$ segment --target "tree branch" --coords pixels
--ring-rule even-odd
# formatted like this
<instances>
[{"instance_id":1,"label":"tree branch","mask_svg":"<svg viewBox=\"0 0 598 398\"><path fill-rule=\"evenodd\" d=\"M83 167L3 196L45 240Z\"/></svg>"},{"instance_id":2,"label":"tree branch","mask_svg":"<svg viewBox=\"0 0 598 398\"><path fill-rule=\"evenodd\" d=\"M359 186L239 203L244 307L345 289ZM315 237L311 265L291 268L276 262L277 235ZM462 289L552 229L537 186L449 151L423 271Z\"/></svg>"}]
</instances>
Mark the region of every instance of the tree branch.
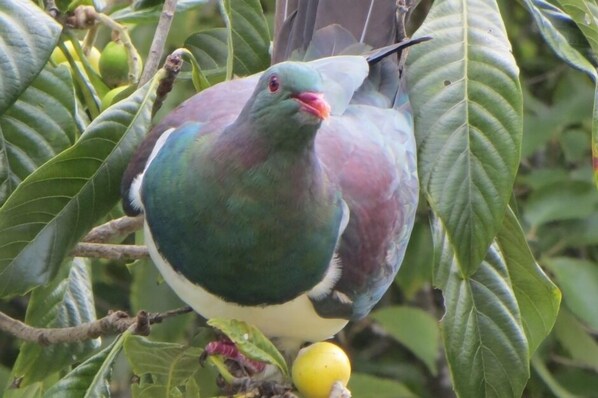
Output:
<instances>
[{"instance_id":1,"label":"tree branch","mask_svg":"<svg viewBox=\"0 0 598 398\"><path fill-rule=\"evenodd\" d=\"M168 311L161 313L148 313L144 311L140 311L135 317L131 317L126 313L122 311L116 311L100 319L73 327L59 328L38 328L32 327L1 312L0 313L0 330L4 331L24 341L33 342L44 345L79 342L94 339L100 336L118 334L130 329L136 334L144 335L148 335L150 331L150 325L162 322L164 319L191 312L193 311L190 307L184 307L177 309Z\"/></svg>"},{"instance_id":2,"label":"tree branch","mask_svg":"<svg viewBox=\"0 0 598 398\"><path fill-rule=\"evenodd\" d=\"M140 229L143 225L144 216L130 217L125 216L117 219L115 219L94 228L82 239L82 242L95 243L104 243L109 241L116 237L124 237Z\"/></svg>"},{"instance_id":3,"label":"tree branch","mask_svg":"<svg viewBox=\"0 0 598 398\"><path fill-rule=\"evenodd\" d=\"M176 9L177 0L165 0L163 8L158 24L146 62L139 84L140 86L146 83L156 72L163 54L165 44Z\"/></svg>"},{"instance_id":4,"label":"tree branch","mask_svg":"<svg viewBox=\"0 0 598 398\"><path fill-rule=\"evenodd\" d=\"M149 256L147 248L148 247L135 245L109 244L95 243L79 242L71 252L71 256L75 257L98 258L120 261L127 261L143 259L147 258Z\"/></svg>"}]
</instances>

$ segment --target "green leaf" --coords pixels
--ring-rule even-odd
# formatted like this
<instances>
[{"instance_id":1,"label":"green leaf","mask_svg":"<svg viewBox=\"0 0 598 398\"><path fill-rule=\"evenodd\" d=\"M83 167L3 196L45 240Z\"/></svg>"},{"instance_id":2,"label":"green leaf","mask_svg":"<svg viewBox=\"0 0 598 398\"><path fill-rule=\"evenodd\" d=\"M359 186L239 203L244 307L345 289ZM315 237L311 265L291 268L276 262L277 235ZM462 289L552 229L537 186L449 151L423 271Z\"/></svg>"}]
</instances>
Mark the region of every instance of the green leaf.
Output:
<instances>
[{"instance_id":1,"label":"green leaf","mask_svg":"<svg viewBox=\"0 0 598 398\"><path fill-rule=\"evenodd\" d=\"M285 375L289 376L289 371L285 360L281 353L276 348L257 328L242 321L225 319L210 319L207 324L219 330L223 333L232 341L233 341L241 353L252 359L276 365Z\"/></svg>"},{"instance_id":2,"label":"green leaf","mask_svg":"<svg viewBox=\"0 0 598 398\"><path fill-rule=\"evenodd\" d=\"M533 191L529 197L523 213L524 218L533 226L538 226L550 222L559 220L582 219L598 210L598 198L596 194L594 186L589 182L568 180L548 185L540 189Z\"/></svg>"},{"instance_id":3,"label":"green leaf","mask_svg":"<svg viewBox=\"0 0 598 398\"><path fill-rule=\"evenodd\" d=\"M0 1L0 8L0 54L0 99L0 116L14 102L36 77L45 65L58 40L62 27L31 1Z\"/></svg>"},{"instance_id":4,"label":"green leaf","mask_svg":"<svg viewBox=\"0 0 598 398\"><path fill-rule=\"evenodd\" d=\"M597 75L595 67L590 63L584 54L588 53L587 42L583 36L579 34L579 31L570 17L557 7L544 0L523 0L531 14L542 35L547 43L556 54L559 57L570 65L586 73L591 76L596 80ZM577 48L572 45L575 43L580 43L584 43Z\"/></svg>"},{"instance_id":5,"label":"green leaf","mask_svg":"<svg viewBox=\"0 0 598 398\"><path fill-rule=\"evenodd\" d=\"M109 108L90 124L76 144L50 160L25 179L0 209L0 297L22 294L37 286L48 282L55 274L60 264L83 235L100 219L111 210L119 198L121 176L134 150L149 128L153 103L156 95L155 88L162 74L158 73L155 78L128 98Z\"/></svg>"},{"instance_id":6,"label":"green leaf","mask_svg":"<svg viewBox=\"0 0 598 398\"><path fill-rule=\"evenodd\" d=\"M143 397L153 396L160 397L170 397L177 393L179 387L187 384L201 368L199 358L203 351L201 348L172 343L158 342L153 342L144 337L131 335L126 338L124 345L125 353L134 373L140 377L140 384L135 388L136 396Z\"/></svg>"},{"instance_id":7,"label":"green leaf","mask_svg":"<svg viewBox=\"0 0 598 398\"><path fill-rule=\"evenodd\" d=\"M563 292L564 301L567 307L579 318L583 320L591 327L595 330L598 330L598 295L598 264L586 260L564 257L557 258L547 258L544 262L547 268L553 272L560 288Z\"/></svg>"},{"instance_id":8,"label":"green leaf","mask_svg":"<svg viewBox=\"0 0 598 398\"><path fill-rule=\"evenodd\" d=\"M107 347L79 365L44 393L44 398L70 398L74 397L83 398L110 397L109 382L113 365L116 358L122 347L123 341L128 332L119 336Z\"/></svg>"},{"instance_id":9,"label":"green leaf","mask_svg":"<svg viewBox=\"0 0 598 398\"><path fill-rule=\"evenodd\" d=\"M43 391L43 383L39 382L20 388L16 389L7 389L4 393L3 398L41 398Z\"/></svg>"},{"instance_id":10,"label":"green leaf","mask_svg":"<svg viewBox=\"0 0 598 398\"><path fill-rule=\"evenodd\" d=\"M434 262L433 255L433 251L429 249L432 245L432 238L428 220L417 220L411 233L406 253L403 261L395 280L400 287L402 293L409 299L413 299L424 285L429 285L432 275L432 267Z\"/></svg>"},{"instance_id":11,"label":"green leaf","mask_svg":"<svg viewBox=\"0 0 598 398\"><path fill-rule=\"evenodd\" d=\"M523 327L528 341L530 355L534 353L541 343L549 334L555 324L561 300L561 294L559 290L545 274L535 260L530 250L523 232L513 212L509 209L505 218L504 224L497 237L497 243L504 258L514 293L520 310Z\"/></svg>"},{"instance_id":12,"label":"green leaf","mask_svg":"<svg viewBox=\"0 0 598 398\"><path fill-rule=\"evenodd\" d=\"M558 0L558 2L564 10L575 22L588 41L594 53L594 66L596 63L598 52L598 6L594 0Z\"/></svg>"},{"instance_id":13,"label":"green leaf","mask_svg":"<svg viewBox=\"0 0 598 398\"><path fill-rule=\"evenodd\" d=\"M215 84L226 79L226 67L228 54L227 39L227 28L214 28L193 34L186 39L184 46L190 50L200 67L211 84Z\"/></svg>"},{"instance_id":14,"label":"green leaf","mask_svg":"<svg viewBox=\"0 0 598 398\"><path fill-rule=\"evenodd\" d=\"M416 138L418 145L418 163L421 185L434 212L442 221L454 249L460 273L465 276L474 274L501 225L510 196L519 160L522 131L522 94L518 78L519 72L495 1L477 0L444 0L435 1L423 24L413 37L432 36L433 40L410 48L407 67L410 99L415 113Z\"/></svg>"},{"instance_id":15,"label":"green leaf","mask_svg":"<svg viewBox=\"0 0 598 398\"><path fill-rule=\"evenodd\" d=\"M435 245L440 251L434 282L442 289L446 311L441 323L441 327L445 350L455 390L459 397L520 397L529 377L529 349L515 293L512 288L507 267L504 259L495 245L490 246L486 258L472 277L462 277L457 265L455 256L440 224L436 221Z\"/></svg>"},{"instance_id":16,"label":"green leaf","mask_svg":"<svg viewBox=\"0 0 598 398\"><path fill-rule=\"evenodd\" d=\"M23 179L49 159L73 144L79 132L75 123L76 106L72 80L67 67L61 66L57 68L48 65L9 108L0 117L0 207Z\"/></svg>"},{"instance_id":17,"label":"green leaf","mask_svg":"<svg viewBox=\"0 0 598 398\"><path fill-rule=\"evenodd\" d=\"M594 176L594 183L598 188L598 78L595 86L593 106L592 123L592 138L591 142L592 154L592 160Z\"/></svg>"},{"instance_id":18,"label":"green leaf","mask_svg":"<svg viewBox=\"0 0 598 398\"><path fill-rule=\"evenodd\" d=\"M571 313L566 310L562 310L559 314L555 327L555 334L558 340L569 353L574 361L585 367L591 368L598 373L598 344L585 328Z\"/></svg>"},{"instance_id":19,"label":"green leaf","mask_svg":"<svg viewBox=\"0 0 598 398\"><path fill-rule=\"evenodd\" d=\"M259 0L234 1L230 0L221 0L221 8L228 32L228 43L229 53L227 63L227 80L234 75L244 76L262 71L270 65L269 49L271 40L267 22L264 16Z\"/></svg>"},{"instance_id":20,"label":"green leaf","mask_svg":"<svg viewBox=\"0 0 598 398\"><path fill-rule=\"evenodd\" d=\"M416 394L409 390L409 388L403 384L393 380L377 377L362 373L355 373L351 375L348 387L354 397L358 398L362 397L391 398L417 398Z\"/></svg>"},{"instance_id":21,"label":"green leaf","mask_svg":"<svg viewBox=\"0 0 598 398\"><path fill-rule=\"evenodd\" d=\"M375 320L394 338L410 350L420 359L424 362L433 375L437 375L437 367L436 363L439 355L439 330L437 320L427 312L417 308L402 306L392 306L383 308L372 313L371 317Z\"/></svg>"},{"instance_id":22,"label":"green leaf","mask_svg":"<svg viewBox=\"0 0 598 398\"><path fill-rule=\"evenodd\" d=\"M110 17L119 23L128 24L155 23L159 18L163 9L163 4L158 4L152 7L137 9L134 5L123 8L111 14ZM175 13L178 14L190 10L208 2L208 0L178 0Z\"/></svg>"},{"instance_id":23,"label":"green leaf","mask_svg":"<svg viewBox=\"0 0 598 398\"><path fill-rule=\"evenodd\" d=\"M577 397L562 386L558 382L551 374L546 365L538 355L534 355L531 362L533 369L549 388L556 398L572 398Z\"/></svg>"},{"instance_id":24,"label":"green leaf","mask_svg":"<svg viewBox=\"0 0 598 398\"><path fill-rule=\"evenodd\" d=\"M93 296L90 278L85 261L76 257L72 262L65 262L57 278L49 284L38 288L33 291L28 305L25 323L33 327L52 328L59 328L75 326L96 320ZM100 339L95 339L84 342L57 344L46 347L36 343L23 343L13 369L13 377L22 377L21 385L25 386L37 381L41 381L51 374L59 371L71 364L82 359L91 352L100 347Z\"/></svg>"},{"instance_id":25,"label":"green leaf","mask_svg":"<svg viewBox=\"0 0 598 398\"><path fill-rule=\"evenodd\" d=\"M133 282L131 286L131 294L130 299L132 312L136 313L140 310L154 312L158 312L170 310L181 307L185 305L166 283L158 283L161 279L160 275L155 266L148 260L139 260L130 268L133 278ZM182 338L185 334L190 323L196 316L192 313L188 314L175 317L159 324L152 325L151 338L157 341L175 341Z\"/></svg>"}]
</instances>

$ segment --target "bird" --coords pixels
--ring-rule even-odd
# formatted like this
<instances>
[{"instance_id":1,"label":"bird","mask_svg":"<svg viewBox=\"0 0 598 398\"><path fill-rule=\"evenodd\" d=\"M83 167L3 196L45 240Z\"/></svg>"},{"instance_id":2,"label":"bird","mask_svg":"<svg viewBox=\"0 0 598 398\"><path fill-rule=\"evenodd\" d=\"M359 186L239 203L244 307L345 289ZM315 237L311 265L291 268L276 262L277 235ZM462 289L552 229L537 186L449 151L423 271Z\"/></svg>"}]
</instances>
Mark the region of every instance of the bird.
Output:
<instances>
[{"instance_id":1,"label":"bird","mask_svg":"<svg viewBox=\"0 0 598 398\"><path fill-rule=\"evenodd\" d=\"M393 0L359 1L345 8L330 0L278 0L276 14L277 23L271 66L264 72L219 83L191 97L155 126L140 146L123 176L121 189L124 208L128 215L144 214L145 241L152 260L174 292L204 318L222 318L242 320L252 324L282 347L299 347L301 343L325 340L342 330L349 321L362 319L370 312L394 280L403 259L415 217L419 194L413 120L402 73L401 51L418 41L398 41L397 3Z\"/></svg>"}]
</instances>

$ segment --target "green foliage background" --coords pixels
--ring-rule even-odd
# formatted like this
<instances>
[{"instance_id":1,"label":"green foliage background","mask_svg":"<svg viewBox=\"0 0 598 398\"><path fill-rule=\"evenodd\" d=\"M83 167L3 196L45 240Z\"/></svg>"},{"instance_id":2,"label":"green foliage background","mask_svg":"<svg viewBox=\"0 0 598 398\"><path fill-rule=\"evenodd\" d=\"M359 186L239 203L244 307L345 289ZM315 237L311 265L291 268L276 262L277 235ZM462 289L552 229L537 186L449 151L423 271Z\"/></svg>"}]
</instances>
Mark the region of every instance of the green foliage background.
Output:
<instances>
[{"instance_id":1,"label":"green foliage background","mask_svg":"<svg viewBox=\"0 0 598 398\"><path fill-rule=\"evenodd\" d=\"M422 0L410 18L414 36L431 35L435 39L412 48L408 62L408 79L415 116L422 198L408 253L395 283L369 318L350 325L337 338L351 356L354 373L350 386L355 397L518 397L598 397L598 198L592 168L592 148L597 142L596 66L598 62L598 6L595 0ZM0 0L1 33L0 54L18 65L0 72L0 311L37 327L64 327L95 319L113 309L163 311L182 305L147 260L131 263L67 258L71 249L93 226L122 215L118 201L119 178L131 155L150 125L195 91L236 75L246 75L266 68L274 1L222 1L180 0L167 44L167 53L184 45L195 56L198 66L185 68L160 112L152 119L156 78L122 102L100 113L101 88L85 66L71 74L67 67L47 61L57 43L86 32L65 31L32 2ZM216 395L214 367L200 367L196 357L213 333L191 314L156 325L148 338L127 335L43 348L0 332L0 389L6 397L78 396L209 397ZM108 12L113 19L129 27L133 43L145 58L162 5L160 0L137 0ZM101 49L110 39L110 30L100 27L96 46ZM105 0L82 1L103 10ZM77 4L58 0L61 11ZM124 243L143 242L139 233ZM8 388L19 377L21 389Z\"/></svg>"}]
</instances>

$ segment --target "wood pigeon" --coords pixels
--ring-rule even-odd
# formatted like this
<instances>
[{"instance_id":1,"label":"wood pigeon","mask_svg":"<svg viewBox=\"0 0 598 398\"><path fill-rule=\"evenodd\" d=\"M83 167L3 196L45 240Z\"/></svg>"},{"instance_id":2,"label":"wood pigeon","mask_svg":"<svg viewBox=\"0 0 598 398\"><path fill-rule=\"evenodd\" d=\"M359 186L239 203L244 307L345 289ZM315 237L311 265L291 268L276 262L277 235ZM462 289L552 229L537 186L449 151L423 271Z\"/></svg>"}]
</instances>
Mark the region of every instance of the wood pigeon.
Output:
<instances>
[{"instance_id":1,"label":"wood pigeon","mask_svg":"<svg viewBox=\"0 0 598 398\"><path fill-rule=\"evenodd\" d=\"M283 346L327 339L342 329L348 321L366 317L393 281L404 256L418 202L418 185L413 121L396 52L408 44L397 44L397 8L395 0L358 1L345 8L331 0L279 1L272 66L262 73L217 84L187 100L152 130L132 160L123 178L123 203L128 214L145 213L145 236L150 255L165 280L180 297L205 318L232 318L252 323Z\"/></svg>"}]
</instances>

